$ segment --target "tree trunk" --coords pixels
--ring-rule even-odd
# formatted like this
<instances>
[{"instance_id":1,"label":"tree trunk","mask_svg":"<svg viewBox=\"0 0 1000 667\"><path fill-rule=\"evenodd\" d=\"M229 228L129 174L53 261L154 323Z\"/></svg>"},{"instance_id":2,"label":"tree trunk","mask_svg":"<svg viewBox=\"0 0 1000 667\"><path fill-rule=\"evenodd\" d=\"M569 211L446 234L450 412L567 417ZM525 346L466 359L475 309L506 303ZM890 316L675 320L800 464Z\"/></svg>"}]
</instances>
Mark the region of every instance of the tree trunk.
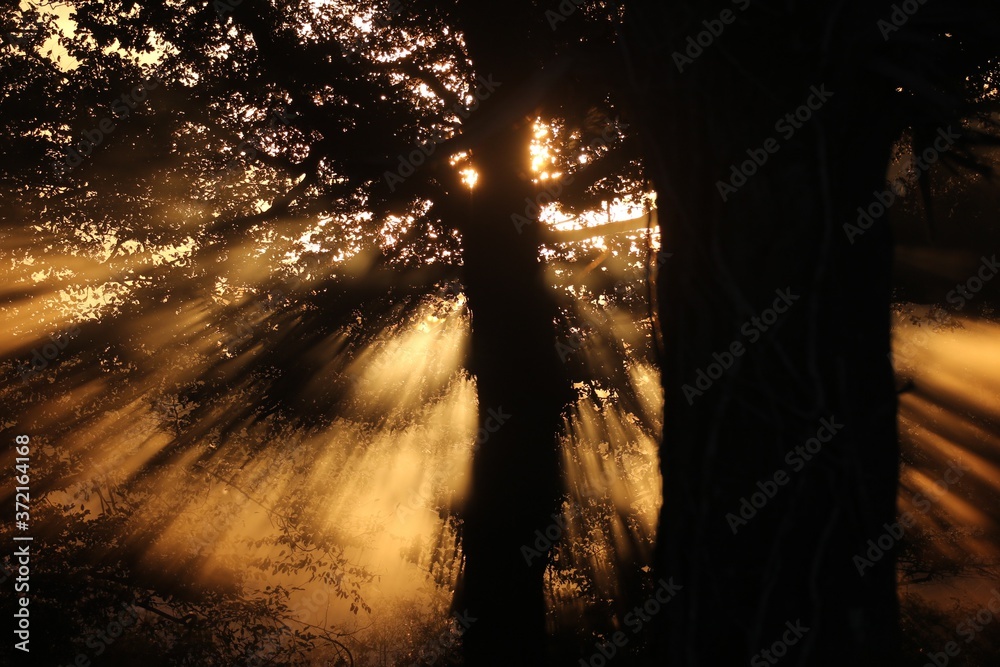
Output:
<instances>
[{"instance_id":1,"label":"tree trunk","mask_svg":"<svg viewBox=\"0 0 1000 667\"><path fill-rule=\"evenodd\" d=\"M494 196L478 193L473 223L480 228L464 237L465 285L472 315L472 331L470 369L476 376L479 404L480 445L474 456L470 499L464 515L463 540L465 563L461 602L477 620L464 637L469 664L533 664L542 656L545 628L542 576L549 558L526 558L522 547L535 543L535 531L552 524L562 490L557 437L561 411L567 399L555 347L554 320L556 314L537 259L537 247L516 234L510 218L511 207L525 201L498 193ZM480 177L499 175L492 171Z\"/></svg>"},{"instance_id":2,"label":"tree trunk","mask_svg":"<svg viewBox=\"0 0 1000 667\"><path fill-rule=\"evenodd\" d=\"M479 175L468 214L460 226L463 236L464 283L472 320L470 367L476 378L479 404L480 443L474 455L470 496L463 514L464 571L454 605L476 619L462 637L467 665L545 664L545 609L542 583L549 553L534 558L522 548L535 544L537 530L545 531L558 513L563 490L557 435L562 422L561 413L571 396L555 346L557 308L538 257L540 234L539 224L515 225L511 214L525 215L526 201L535 199L528 166L533 117L526 111L510 123L509 110L524 104L524 91L519 88L537 70L506 40L523 29L513 11L492 13L473 7L463 24L471 57L478 73L500 82L500 89L471 116L466 132L478 138L472 148L473 163Z\"/></svg>"},{"instance_id":3,"label":"tree trunk","mask_svg":"<svg viewBox=\"0 0 1000 667\"><path fill-rule=\"evenodd\" d=\"M685 50L687 35L667 31L680 23L674 3L651 7L640 4L631 24L636 63L637 113L650 144L665 250L674 253L658 274L659 312L664 341L664 432L660 455L664 489L656 559L659 577L671 577L685 588L656 618L661 639L657 664L695 666L782 663L792 665L893 665L898 626L893 545L865 566L871 541L893 532L898 475L895 392L889 354L891 237L884 217L853 240L842 229L883 190L893 136L890 126L872 115L886 93L843 70L811 64L802 44L815 45L805 17L755 16L759 23L728 28L725 44L715 44L680 72L672 53ZM812 98L815 107L805 122L777 124ZM735 191L719 186L752 157L744 183L734 178ZM722 5L705 4L705 19L716 17Z\"/></svg>"}]
</instances>

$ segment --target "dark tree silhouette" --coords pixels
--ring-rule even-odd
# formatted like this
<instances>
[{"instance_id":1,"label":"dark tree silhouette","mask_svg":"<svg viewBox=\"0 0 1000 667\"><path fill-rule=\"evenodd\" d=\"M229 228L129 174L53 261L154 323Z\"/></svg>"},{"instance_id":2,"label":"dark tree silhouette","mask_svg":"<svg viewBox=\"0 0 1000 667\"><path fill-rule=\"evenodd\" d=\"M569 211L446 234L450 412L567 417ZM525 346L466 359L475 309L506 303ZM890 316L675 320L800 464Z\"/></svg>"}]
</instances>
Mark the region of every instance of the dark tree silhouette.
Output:
<instances>
[{"instance_id":1,"label":"dark tree silhouette","mask_svg":"<svg viewBox=\"0 0 1000 667\"><path fill-rule=\"evenodd\" d=\"M477 619L463 638L467 664L551 664L558 658L547 645L544 575L551 553L526 563L521 548L560 511L563 488L558 437L577 368L560 354L569 307L555 296L539 252L594 234L641 230L654 218L557 233L538 222L539 203L554 199L569 213L656 188L665 252L655 261L665 400L661 466L665 488L655 575L675 578L683 593L655 618L660 664L709 665L745 662L798 621L810 629L793 649L799 664L892 664L898 636L893 550L859 574L854 558L895 519L897 468L894 380L888 359L891 237L880 216L862 234L847 228L883 189L893 146L906 134L917 155L957 131L942 158L967 167L979 166L968 144L988 139L983 103L995 103L996 11L985 2L928 3L899 18L890 2L781 3L770 1L558 4L518 0L496 8L470 3L277 3L260 0L172 3L72 2L75 31L58 39L70 65L54 63L43 51L58 30L52 13L13 7L3 18L3 153L0 178L11 257L73 256L72 277L45 264L46 284L24 280L3 289L33 335L3 348L5 369L17 380L3 390L41 441L56 443L142 401L156 406L170 440L122 485L124 498L180 460L209 476L244 468L266 443L242 444L241 433L254 426L277 438L278 424L318 430L345 413L374 427L400 417L353 414L347 365L365 345L417 310L431 291L450 299L464 289L472 334L467 368L475 376L481 429L491 432L474 452L471 495L459 512L464 564L454 605ZM18 365L44 340L30 299L60 288L104 290L101 317L80 324L73 352L22 384ZM549 182L531 172L528 148L539 118L562 129ZM620 403L642 413L623 367L602 367ZM342 548L337 539L308 534L295 517L285 516L284 541ZM785 457L821 433L825 442L799 471ZM60 396L84 395L96 385L110 388L71 411L59 409ZM742 498L774 495L749 518L740 517ZM643 577L628 572L625 595L643 603ZM53 465L44 485L64 490L67 472ZM259 613L219 595L246 619L283 617ZM460 177L460 166L474 167L480 178L471 191ZM221 660L253 649L235 639ZM596 289L608 288L597 273L577 279ZM174 592L155 579L140 595ZM214 607L203 600L189 607L207 618ZM624 572L631 554L608 554ZM498 412L509 416L498 430L488 420ZM212 656L222 638L203 642ZM350 570L342 559L322 569Z\"/></svg>"},{"instance_id":2,"label":"dark tree silhouette","mask_svg":"<svg viewBox=\"0 0 1000 667\"><path fill-rule=\"evenodd\" d=\"M571 394L556 347L557 306L544 282L539 243L559 241L528 212L526 227L511 218L540 192L526 166L534 119L560 115L578 147L600 142L586 171L566 153L558 166L571 172L594 171L559 187L568 209L588 207L637 187L635 160L612 154L623 137L601 86L580 87L583 78L609 75L608 50L582 58L583 39L609 35L610 23L588 28L581 18L554 33L534 3L522 2L499 15L471 5L419 8L360 3L351 10L247 0L174 7L126 2L74 4L75 32L60 39L77 66L60 68L38 52L57 28L47 12L14 12L6 28L12 77L4 111L18 131L4 139L18 159L4 164L12 230L24 234L40 221L47 253L76 255L89 270L83 286L97 288L110 280L123 288L115 307L79 327L73 357L53 363L48 375L9 389L13 402L46 401L110 375L122 390L105 394L67 420L37 416L29 426L54 442L147 394L169 426L173 440L145 462L133 485L196 448L196 464L212 469L218 458L208 439L224 448L249 424L267 424L276 417L307 428L328 424L331 415L349 412L347 374L327 371L351 355L330 359L324 343L363 313L368 322L404 317L421 303L413 297L461 275L472 321L471 371L475 372L483 427L491 409L511 417L476 453L472 496L463 514L465 566L458 603L481 619L466 636L470 662L543 660L545 623L542 578L548 555L527 565L520 548L552 520L562 494L556 434ZM180 355L189 339L175 316L193 306L215 310L212 292L220 283L251 298L236 298L216 324L225 348L187 361L202 370L196 382L182 380L184 363L157 368L149 338ZM247 278L246 248L264 237L294 239L322 216L331 224L316 236L324 251L304 251L295 267L282 266L283 243L269 244L260 271ZM461 151L471 154L482 183L470 195L448 158ZM183 259L150 271L151 256L171 246L191 249ZM9 352L10 371L44 339L37 337ZM156 64L145 67L114 50L116 46L151 55ZM497 80L497 89L470 103L479 84L479 79ZM358 12L372 17L371 31L362 31L350 19ZM135 95L134 85L152 76L158 84ZM380 234L387 219L395 221L394 242ZM512 49L511 35L531 33L520 49ZM118 90L129 96L127 110L116 111ZM335 268L325 264L327 254L348 257ZM10 295L23 308L32 289ZM411 49L405 57L385 58L393 48ZM574 42L573 52L560 54L556 43ZM15 105L13 90L33 105Z\"/></svg>"},{"instance_id":3,"label":"dark tree silhouette","mask_svg":"<svg viewBox=\"0 0 1000 667\"><path fill-rule=\"evenodd\" d=\"M657 568L686 585L679 603L662 615L660 659L675 665L739 664L783 637L796 639L787 659L797 664L895 664L898 639L895 548L860 568L855 558L894 525L898 470L895 387L889 357L889 314L892 244L889 226L879 209L892 147L909 129L914 155L975 167L969 144L986 138L970 120L983 117L984 87L996 62L997 11L987 3L909 4L920 11L911 16L887 2L788 3L766 2L629 3L631 74L642 130L652 146L648 161L658 193L665 248L676 253L657 280L663 338L664 438L660 457L665 493L658 538ZM856 232L860 208L874 212L874 224ZM799 622L810 629L800 639L784 631ZM811 437L817 453L801 452Z\"/></svg>"}]
</instances>

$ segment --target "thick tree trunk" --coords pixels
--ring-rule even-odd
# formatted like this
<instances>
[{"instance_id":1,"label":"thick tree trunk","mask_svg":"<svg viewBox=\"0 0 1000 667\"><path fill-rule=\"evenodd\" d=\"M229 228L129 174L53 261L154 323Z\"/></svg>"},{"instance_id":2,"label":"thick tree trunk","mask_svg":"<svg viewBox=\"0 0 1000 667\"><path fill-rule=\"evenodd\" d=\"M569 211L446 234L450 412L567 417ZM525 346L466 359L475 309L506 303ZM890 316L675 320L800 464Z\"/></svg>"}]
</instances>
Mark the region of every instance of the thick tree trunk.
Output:
<instances>
[{"instance_id":1,"label":"thick tree trunk","mask_svg":"<svg viewBox=\"0 0 1000 667\"><path fill-rule=\"evenodd\" d=\"M852 243L842 226L856 221L858 207L872 204L873 192L883 190L892 134L889 124L872 117L882 94L843 70L813 66L797 49L811 42L807 25L755 14L754 21L774 21L765 31L760 23L729 29L734 35L679 72L670 54L685 47L684 35L662 37L674 17L658 6L637 11L635 52L645 59L637 70L638 114L656 152L651 160L666 250L673 253L657 279L664 344L664 433L661 454L664 496L658 539L657 573L685 587L657 618L661 640L657 664L696 666L781 663L792 665L892 665L898 630L893 547L865 566L870 540L893 543L898 468L894 383L889 357L891 238L884 217ZM771 137L777 142L746 168L746 182L732 191L719 187ZM776 125L812 97L813 107L806 121Z\"/></svg>"},{"instance_id":2,"label":"thick tree trunk","mask_svg":"<svg viewBox=\"0 0 1000 667\"><path fill-rule=\"evenodd\" d=\"M535 532L553 523L562 490L557 439L561 411L568 397L555 347L554 320L556 313L537 258L537 245L517 233L509 218L514 206L524 207L524 193L504 186L477 194L472 220L477 229L464 236L465 286L472 314L471 369L476 377L479 401L480 445L474 456L471 492L463 524L464 576L459 604L466 606L477 620L464 637L468 664L539 664L543 653L545 626L542 576L549 558L526 557L522 547L536 542ZM502 177L491 169L480 177Z\"/></svg>"},{"instance_id":3,"label":"thick tree trunk","mask_svg":"<svg viewBox=\"0 0 1000 667\"><path fill-rule=\"evenodd\" d=\"M472 319L470 369L476 377L479 405L480 444L474 455L470 495L463 516L464 571L454 605L477 619L462 637L467 665L545 665L545 609L542 580L549 556L533 557L522 548L536 542L536 532L554 523L563 489L557 438L564 408L571 396L555 346L556 307L552 291L545 283L538 255L541 234L538 224L516 225L511 214L523 215L534 194L529 168L529 147L533 129L531 109L511 114L527 100L522 85L538 70L507 40L523 30L523 20L511 8L495 13L472 7L463 25L476 72L500 82L500 89L475 112L465 131L476 138L471 154L479 179L461 229L463 236L464 284Z\"/></svg>"},{"instance_id":4,"label":"thick tree trunk","mask_svg":"<svg viewBox=\"0 0 1000 667\"><path fill-rule=\"evenodd\" d=\"M882 649L892 645L895 605L892 557L887 555L860 575L853 556L867 553L867 539L877 539L894 520L897 465L894 386L889 361L889 241L884 231L870 233L863 248L848 247L838 225L832 225L832 240L804 237L787 241L784 257L758 247L752 254L760 264L727 261L728 276L711 260L713 247L731 256L740 249L713 234L708 224L702 238L693 239L682 232L668 235L677 258L700 247L703 256L678 259L659 279L659 294L667 355L664 367L665 415L661 463L665 492L659 535L660 567L686 585L687 609L678 608L669 629L677 664L708 665L747 659L779 638L785 623L802 620L811 630L802 647L811 644L809 664L842 663L866 654L883 658ZM801 182L794 173L817 170L817 164L804 158L768 182L822 229L824 210L807 213L807 198L822 198L822 184ZM787 218L778 211L749 206L732 219L753 228ZM783 241L779 234L770 240L778 253ZM734 642L712 642L720 633ZM822 275L816 276L818 264L827 263ZM736 291L744 303L731 302Z\"/></svg>"}]
</instances>

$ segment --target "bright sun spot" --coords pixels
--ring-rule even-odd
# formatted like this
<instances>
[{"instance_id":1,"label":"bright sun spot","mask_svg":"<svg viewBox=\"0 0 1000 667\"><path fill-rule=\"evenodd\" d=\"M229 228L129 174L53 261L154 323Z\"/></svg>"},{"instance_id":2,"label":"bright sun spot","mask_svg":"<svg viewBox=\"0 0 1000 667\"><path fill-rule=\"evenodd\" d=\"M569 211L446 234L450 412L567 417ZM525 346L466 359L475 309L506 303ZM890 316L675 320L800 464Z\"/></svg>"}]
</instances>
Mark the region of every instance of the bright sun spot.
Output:
<instances>
[{"instance_id":1,"label":"bright sun spot","mask_svg":"<svg viewBox=\"0 0 1000 667\"><path fill-rule=\"evenodd\" d=\"M531 171L544 180L551 176L546 170L557 161L554 151L554 140L559 128L545 124L541 119L536 119L534 126L533 139L530 146Z\"/></svg>"},{"instance_id":2,"label":"bright sun spot","mask_svg":"<svg viewBox=\"0 0 1000 667\"><path fill-rule=\"evenodd\" d=\"M471 189L473 189L478 181L479 177L478 172L472 166L464 169L460 172L462 177L462 182Z\"/></svg>"}]
</instances>

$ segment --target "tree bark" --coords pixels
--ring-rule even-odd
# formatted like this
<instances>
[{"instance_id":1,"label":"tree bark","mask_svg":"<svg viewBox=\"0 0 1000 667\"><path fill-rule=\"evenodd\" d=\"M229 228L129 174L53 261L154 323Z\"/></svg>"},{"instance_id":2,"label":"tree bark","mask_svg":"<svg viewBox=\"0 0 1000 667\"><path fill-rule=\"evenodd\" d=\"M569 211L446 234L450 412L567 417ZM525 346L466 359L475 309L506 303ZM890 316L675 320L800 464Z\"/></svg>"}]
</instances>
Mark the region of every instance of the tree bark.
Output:
<instances>
[{"instance_id":1,"label":"tree bark","mask_svg":"<svg viewBox=\"0 0 1000 667\"><path fill-rule=\"evenodd\" d=\"M762 650L790 665L893 664L898 631L893 546L861 568L871 541L893 530L898 475L895 390L889 355L891 236L884 218L853 240L842 229L883 189L893 136L891 124L872 113L887 93L842 69L814 62L806 16L753 16L770 27L732 26L725 45L716 44L681 72L672 58L675 47L683 53L686 35L669 30L680 22L679 3L636 3L631 23L637 115L649 142L665 250L674 253L659 272L657 288L665 354L662 379L665 398L661 469L664 486L656 559L659 577L672 577L684 590L655 617L660 639L656 664L693 666L770 663ZM824 85L833 95L789 136L776 125ZM719 187L772 136L779 143L734 192ZM702 3L706 18L714 18L722 4Z\"/></svg>"}]
</instances>

